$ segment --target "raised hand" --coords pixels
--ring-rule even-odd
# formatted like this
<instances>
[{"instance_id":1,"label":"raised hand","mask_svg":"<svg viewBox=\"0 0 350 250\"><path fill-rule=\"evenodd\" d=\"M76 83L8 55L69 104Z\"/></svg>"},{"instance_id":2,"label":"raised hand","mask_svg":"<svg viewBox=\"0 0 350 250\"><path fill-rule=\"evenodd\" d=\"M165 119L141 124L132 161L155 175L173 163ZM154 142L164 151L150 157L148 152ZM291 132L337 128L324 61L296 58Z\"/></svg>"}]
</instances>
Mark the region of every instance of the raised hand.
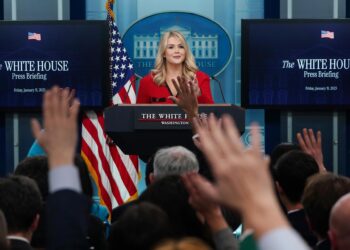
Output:
<instances>
[{"instance_id":1,"label":"raised hand","mask_svg":"<svg viewBox=\"0 0 350 250\"><path fill-rule=\"evenodd\" d=\"M304 128L302 131L302 135L301 133L297 133L297 139L300 146L302 150L306 153L310 155L315 159L318 164L320 173L321 172L325 172L327 171L324 165L323 159L322 146L322 138L321 131L317 131L316 137L313 131L313 129L308 129Z\"/></svg>"},{"instance_id":2,"label":"raised hand","mask_svg":"<svg viewBox=\"0 0 350 250\"><path fill-rule=\"evenodd\" d=\"M249 193L255 193L255 187L252 191L251 186L260 185L269 191L272 187L271 180L267 169L268 161L264 157L260 151L260 134L256 125L252 125L252 147L246 150L240 140L240 135L231 118L227 116L223 117L222 127L217 119L211 114L208 120L208 128L199 125L195 122L196 129L201 139L201 149L210 163L212 170L217 182L218 193L220 194L219 200L223 203L237 209L241 210L245 207L245 202L236 202L239 200L244 200L248 197L253 197ZM251 185L247 185L250 181L255 184Z\"/></svg>"},{"instance_id":3,"label":"raised hand","mask_svg":"<svg viewBox=\"0 0 350 250\"><path fill-rule=\"evenodd\" d=\"M182 178L186 187L187 191L189 192L190 198L189 202L194 208L196 210L202 214L206 214L209 210L214 210L219 207L217 201L218 195L216 189L213 184L197 173L188 173L190 174L185 174Z\"/></svg>"},{"instance_id":4,"label":"raised hand","mask_svg":"<svg viewBox=\"0 0 350 250\"><path fill-rule=\"evenodd\" d=\"M189 202L192 207L196 210L199 215L204 221L209 226L213 233L225 228L228 228L228 225L222 214L221 209L217 201L217 196L216 190L212 183L208 181L198 173L189 173L182 176L183 181L187 190L189 194Z\"/></svg>"},{"instance_id":5,"label":"raised hand","mask_svg":"<svg viewBox=\"0 0 350 250\"><path fill-rule=\"evenodd\" d=\"M192 78L192 80L188 81L188 87L193 89L193 91L196 97L200 96L201 95L201 91L198 84L198 80L196 78Z\"/></svg>"},{"instance_id":6,"label":"raised hand","mask_svg":"<svg viewBox=\"0 0 350 250\"><path fill-rule=\"evenodd\" d=\"M172 79L173 84L175 87L177 91L177 97L171 96L167 97L170 99L175 103L188 115L190 119L198 115L198 101L195 92L195 88L194 84L190 84L190 88L188 85L185 78L183 77L177 77L177 79Z\"/></svg>"},{"instance_id":7,"label":"raised hand","mask_svg":"<svg viewBox=\"0 0 350 250\"><path fill-rule=\"evenodd\" d=\"M216 200L229 207L236 209L241 212L245 221L253 227L258 237L268 231L278 227L287 227L288 224L281 211L278 204L274 193L272 179L269 172L268 167L269 160L260 152L260 133L257 125L252 125L251 133L252 135L252 143L250 148L246 149L240 140L240 135L231 118L227 116L223 116L222 127L214 116L210 115L208 122L208 128L198 125L198 121L194 120L194 125L200 137L201 143L200 150L203 152L210 164L216 185L211 188L211 194L217 196Z\"/></svg>"},{"instance_id":8,"label":"raised hand","mask_svg":"<svg viewBox=\"0 0 350 250\"><path fill-rule=\"evenodd\" d=\"M39 122L35 119L32 120L32 132L34 136L47 153L49 159L50 167L68 164L72 164L73 162L78 137L77 132L78 127L77 124L77 118L80 104L78 100L72 97L72 92L68 88L62 89L56 86L46 91L43 98L43 120L44 130L42 130Z\"/></svg>"}]
</instances>

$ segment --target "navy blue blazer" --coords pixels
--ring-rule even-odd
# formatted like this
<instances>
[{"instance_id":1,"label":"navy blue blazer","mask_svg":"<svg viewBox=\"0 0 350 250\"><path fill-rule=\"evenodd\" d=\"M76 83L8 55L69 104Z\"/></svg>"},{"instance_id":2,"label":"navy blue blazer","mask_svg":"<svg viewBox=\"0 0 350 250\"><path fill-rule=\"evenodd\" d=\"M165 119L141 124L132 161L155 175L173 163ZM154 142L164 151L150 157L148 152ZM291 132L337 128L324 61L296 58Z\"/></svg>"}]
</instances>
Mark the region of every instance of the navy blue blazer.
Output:
<instances>
[{"instance_id":1,"label":"navy blue blazer","mask_svg":"<svg viewBox=\"0 0 350 250\"><path fill-rule=\"evenodd\" d=\"M66 250L71 249L77 250L88 249L88 242L86 238L88 234L88 224L90 207L91 203L87 196L83 195L71 190L60 190L48 196L46 209L47 231L47 249L53 250Z\"/></svg>"}]
</instances>

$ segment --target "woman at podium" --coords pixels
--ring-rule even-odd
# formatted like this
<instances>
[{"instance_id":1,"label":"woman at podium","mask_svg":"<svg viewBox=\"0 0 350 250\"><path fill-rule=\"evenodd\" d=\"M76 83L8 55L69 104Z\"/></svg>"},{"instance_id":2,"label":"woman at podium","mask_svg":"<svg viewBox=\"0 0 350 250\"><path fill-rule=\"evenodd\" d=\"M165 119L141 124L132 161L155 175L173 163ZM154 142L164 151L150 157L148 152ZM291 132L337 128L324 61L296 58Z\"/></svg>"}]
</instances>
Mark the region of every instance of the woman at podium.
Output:
<instances>
[{"instance_id":1,"label":"woman at podium","mask_svg":"<svg viewBox=\"0 0 350 250\"><path fill-rule=\"evenodd\" d=\"M193 84L198 101L201 104L209 104L214 103L210 87L210 79L208 75L200 71L199 70L195 63L194 57L189 48L183 35L177 31L171 31L163 34L163 35L160 41L155 63L155 68L147 75L141 79L137 97L137 103L168 104L173 104L172 100L168 99L169 96L177 96L177 91L173 84L172 79L177 79L178 76L182 76L187 80L189 84Z\"/></svg>"}]
</instances>

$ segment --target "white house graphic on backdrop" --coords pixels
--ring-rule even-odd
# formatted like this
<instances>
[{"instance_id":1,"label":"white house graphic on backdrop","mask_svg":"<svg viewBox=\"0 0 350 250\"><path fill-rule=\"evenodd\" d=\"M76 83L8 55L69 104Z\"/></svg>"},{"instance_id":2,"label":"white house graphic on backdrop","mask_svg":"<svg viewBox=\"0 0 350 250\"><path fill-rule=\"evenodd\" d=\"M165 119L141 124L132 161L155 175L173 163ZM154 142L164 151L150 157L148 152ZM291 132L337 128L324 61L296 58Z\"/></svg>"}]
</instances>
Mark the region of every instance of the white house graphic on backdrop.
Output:
<instances>
[{"instance_id":1,"label":"white house graphic on backdrop","mask_svg":"<svg viewBox=\"0 0 350 250\"><path fill-rule=\"evenodd\" d=\"M218 59L218 35L206 35L194 33L192 34L191 30L183 27L177 26L172 26L165 28L160 28L160 32L152 35L134 35L134 59L155 59L160 39L164 32L171 30L176 30L181 32L184 36L192 52L196 59Z\"/></svg>"}]
</instances>

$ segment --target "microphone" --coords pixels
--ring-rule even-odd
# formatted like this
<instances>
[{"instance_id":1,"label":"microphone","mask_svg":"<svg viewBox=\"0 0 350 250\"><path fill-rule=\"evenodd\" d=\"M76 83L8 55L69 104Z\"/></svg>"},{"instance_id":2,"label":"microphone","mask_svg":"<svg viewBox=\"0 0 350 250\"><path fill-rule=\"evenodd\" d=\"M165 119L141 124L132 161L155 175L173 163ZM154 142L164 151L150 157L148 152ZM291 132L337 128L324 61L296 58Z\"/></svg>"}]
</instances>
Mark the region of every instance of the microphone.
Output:
<instances>
[{"instance_id":1,"label":"microphone","mask_svg":"<svg viewBox=\"0 0 350 250\"><path fill-rule=\"evenodd\" d=\"M217 83L219 86L220 91L222 98L225 104L226 102L222 89L221 83L215 76L211 76L211 80L212 78L216 83L217 81Z\"/></svg>"},{"instance_id":2,"label":"microphone","mask_svg":"<svg viewBox=\"0 0 350 250\"><path fill-rule=\"evenodd\" d=\"M138 75L134 74L135 80L134 79L135 83L135 94L136 92L136 83L139 78L140 80L140 77ZM132 85L132 82L130 82L130 84L127 90L127 95L128 95Z\"/></svg>"}]
</instances>

